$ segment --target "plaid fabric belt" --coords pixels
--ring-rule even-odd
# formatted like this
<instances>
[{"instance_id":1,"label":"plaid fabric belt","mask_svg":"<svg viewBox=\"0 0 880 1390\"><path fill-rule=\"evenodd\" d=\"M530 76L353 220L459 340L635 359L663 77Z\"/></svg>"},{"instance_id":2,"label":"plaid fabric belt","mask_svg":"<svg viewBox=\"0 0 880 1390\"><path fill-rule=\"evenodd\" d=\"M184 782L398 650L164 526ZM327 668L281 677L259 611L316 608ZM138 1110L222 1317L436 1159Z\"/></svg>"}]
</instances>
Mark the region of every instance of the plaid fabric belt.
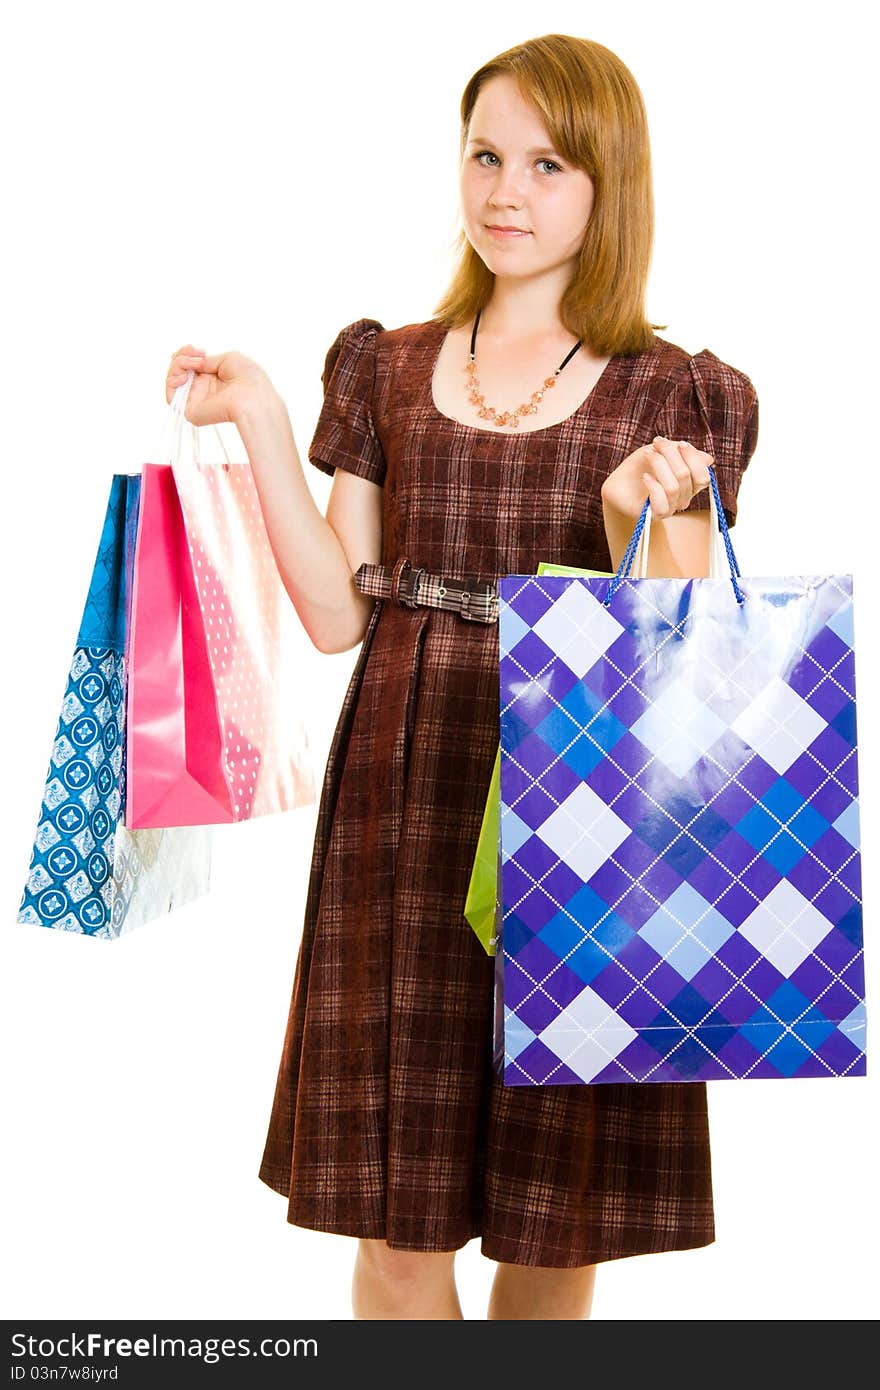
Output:
<instances>
[{"instance_id":1,"label":"plaid fabric belt","mask_svg":"<svg viewBox=\"0 0 880 1390\"><path fill-rule=\"evenodd\" d=\"M380 598L392 598L405 607L426 606L456 611L467 620L488 623L498 622L498 595L494 580L483 579L475 575L449 576L430 573L423 569L413 567L407 557L401 557L393 567L377 564L362 563L354 577L356 585L363 593Z\"/></svg>"}]
</instances>

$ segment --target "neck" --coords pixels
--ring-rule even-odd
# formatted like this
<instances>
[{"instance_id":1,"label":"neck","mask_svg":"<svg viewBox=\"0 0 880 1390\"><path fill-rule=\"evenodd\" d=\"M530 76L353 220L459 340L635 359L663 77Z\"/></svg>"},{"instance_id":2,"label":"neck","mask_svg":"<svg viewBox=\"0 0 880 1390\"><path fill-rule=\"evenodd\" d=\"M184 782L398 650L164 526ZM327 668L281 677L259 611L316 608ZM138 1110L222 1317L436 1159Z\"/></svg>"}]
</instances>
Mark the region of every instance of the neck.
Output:
<instances>
[{"instance_id":1,"label":"neck","mask_svg":"<svg viewBox=\"0 0 880 1390\"><path fill-rule=\"evenodd\" d=\"M478 336L518 339L558 338L570 335L560 319L559 306L571 267L565 267L565 280L558 271L526 279L496 276L490 300L481 314Z\"/></svg>"}]
</instances>

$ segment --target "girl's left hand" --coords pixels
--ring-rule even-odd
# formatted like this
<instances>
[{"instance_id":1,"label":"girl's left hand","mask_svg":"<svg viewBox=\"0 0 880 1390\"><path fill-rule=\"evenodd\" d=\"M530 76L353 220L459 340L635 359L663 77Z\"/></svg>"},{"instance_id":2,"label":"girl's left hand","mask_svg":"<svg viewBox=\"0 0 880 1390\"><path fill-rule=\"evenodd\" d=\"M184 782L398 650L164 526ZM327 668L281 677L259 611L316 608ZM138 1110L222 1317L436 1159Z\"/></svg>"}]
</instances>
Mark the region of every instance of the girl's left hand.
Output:
<instances>
[{"instance_id":1,"label":"girl's left hand","mask_svg":"<svg viewBox=\"0 0 880 1390\"><path fill-rule=\"evenodd\" d=\"M655 435L647 455L648 468L642 471L642 481L647 491L653 517L661 519L687 508L695 495L709 485L708 465L713 462L712 456L697 449L687 441L674 441Z\"/></svg>"},{"instance_id":2,"label":"girl's left hand","mask_svg":"<svg viewBox=\"0 0 880 1390\"><path fill-rule=\"evenodd\" d=\"M606 477L601 490L603 507L612 509L622 517L634 522L638 519L647 494L654 519L664 519L688 507L694 496L709 484L708 466L714 461L712 456L697 449L687 441L673 441L656 435L652 442L639 448L629 455Z\"/></svg>"}]
</instances>

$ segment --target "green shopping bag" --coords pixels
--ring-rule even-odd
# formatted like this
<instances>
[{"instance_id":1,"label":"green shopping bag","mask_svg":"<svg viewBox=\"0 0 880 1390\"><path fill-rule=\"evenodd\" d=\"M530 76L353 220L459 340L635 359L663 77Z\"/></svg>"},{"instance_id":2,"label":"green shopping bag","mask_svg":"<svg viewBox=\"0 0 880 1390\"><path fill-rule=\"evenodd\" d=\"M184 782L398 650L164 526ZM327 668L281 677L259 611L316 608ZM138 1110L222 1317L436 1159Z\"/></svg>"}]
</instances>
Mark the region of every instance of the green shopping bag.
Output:
<instances>
[{"instance_id":1,"label":"green shopping bag","mask_svg":"<svg viewBox=\"0 0 880 1390\"><path fill-rule=\"evenodd\" d=\"M489 956L495 956L496 920L500 818L500 749L499 745L489 785L487 800L465 905L463 913ZM537 575L546 574L575 575L598 577L612 577L614 573L541 562L536 571Z\"/></svg>"},{"instance_id":2,"label":"green shopping bag","mask_svg":"<svg viewBox=\"0 0 880 1390\"><path fill-rule=\"evenodd\" d=\"M489 790L464 910L464 914L488 954L495 955L495 940L496 891L498 868L497 862L500 826L500 744L490 779Z\"/></svg>"}]
</instances>

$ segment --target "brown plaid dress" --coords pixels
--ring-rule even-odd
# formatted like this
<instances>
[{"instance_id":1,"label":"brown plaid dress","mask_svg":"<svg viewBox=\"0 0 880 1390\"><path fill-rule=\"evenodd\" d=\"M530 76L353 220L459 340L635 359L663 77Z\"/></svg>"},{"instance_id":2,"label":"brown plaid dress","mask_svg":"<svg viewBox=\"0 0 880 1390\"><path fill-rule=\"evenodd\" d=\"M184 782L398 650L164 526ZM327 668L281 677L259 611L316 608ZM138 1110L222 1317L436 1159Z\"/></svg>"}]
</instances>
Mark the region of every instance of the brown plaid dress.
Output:
<instances>
[{"instance_id":1,"label":"brown plaid dress","mask_svg":"<svg viewBox=\"0 0 880 1390\"><path fill-rule=\"evenodd\" d=\"M302 937L260 1179L288 1199L287 1220L295 1225L358 1237L384 1238L393 1248L422 1251L454 1250L478 1235L487 1258L525 1265L572 1267L644 1253L703 1246L715 1239L706 1092L703 1083L504 1088L491 1066L493 964L462 914L499 736L498 627L435 608L409 608L389 598L376 601L333 738L321 794ZM703 385L698 399L687 351L661 338L638 354L613 357L585 402L563 423L515 434L459 423L437 412L430 382L446 329L432 320L386 331L376 320L360 319L342 329L325 358L323 408L309 452L310 462L327 473L342 467L384 487L383 564L405 555L430 572L487 577L535 571L540 561L611 570L599 499L602 480L624 457L658 433L711 452L729 526L735 524L737 489L758 438L757 397L749 378L707 350L697 354ZM690 506L709 507L708 488Z\"/></svg>"}]
</instances>

